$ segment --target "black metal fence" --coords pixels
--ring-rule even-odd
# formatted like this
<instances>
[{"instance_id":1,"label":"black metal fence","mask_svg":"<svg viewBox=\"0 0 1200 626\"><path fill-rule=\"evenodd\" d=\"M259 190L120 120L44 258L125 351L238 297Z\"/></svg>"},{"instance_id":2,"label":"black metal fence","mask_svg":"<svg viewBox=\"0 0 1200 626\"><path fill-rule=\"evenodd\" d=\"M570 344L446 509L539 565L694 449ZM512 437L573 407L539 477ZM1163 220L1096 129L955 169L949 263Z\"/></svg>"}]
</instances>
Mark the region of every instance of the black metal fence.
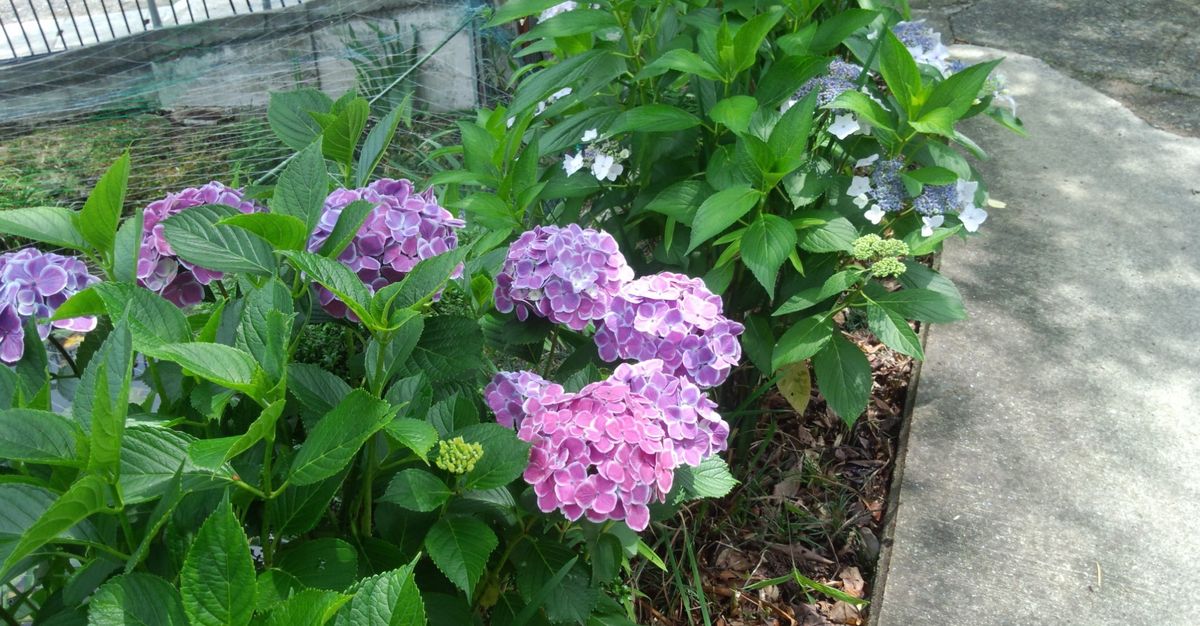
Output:
<instances>
[{"instance_id":1,"label":"black metal fence","mask_svg":"<svg viewBox=\"0 0 1200 626\"><path fill-rule=\"evenodd\" d=\"M303 0L142 0L0 0L0 31L4 40L0 45L0 65L72 49L156 29L232 15L265 11L300 4Z\"/></svg>"}]
</instances>

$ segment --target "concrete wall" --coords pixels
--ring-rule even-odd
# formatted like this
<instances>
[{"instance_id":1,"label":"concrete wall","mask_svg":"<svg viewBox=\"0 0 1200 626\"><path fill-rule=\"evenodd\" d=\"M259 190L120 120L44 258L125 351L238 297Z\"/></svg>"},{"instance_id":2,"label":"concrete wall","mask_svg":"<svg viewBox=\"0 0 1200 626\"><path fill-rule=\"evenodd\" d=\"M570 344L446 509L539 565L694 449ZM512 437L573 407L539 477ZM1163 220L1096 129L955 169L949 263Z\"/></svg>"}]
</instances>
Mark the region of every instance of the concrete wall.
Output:
<instances>
[{"instance_id":1,"label":"concrete wall","mask_svg":"<svg viewBox=\"0 0 1200 626\"><path fill-rule=\"evenodd\" d=\"M393 17L407 33L415 31L422 56L440 44L473 13L470 1L392 0L314 0L303 5L268 12L234 16L147 32L0 68L0 122L57 117L90 110L142 106L164 108L265 106L270 92L304 86L318 87L335 98L355 84L355 71L344 43L349 26L369 41L375 37L366 26L371 22L390 30ZM477 90L475 23L457 33L415 73L419 99L432 111L464 110L476 106Z\"/></svg>"}]
</instances>

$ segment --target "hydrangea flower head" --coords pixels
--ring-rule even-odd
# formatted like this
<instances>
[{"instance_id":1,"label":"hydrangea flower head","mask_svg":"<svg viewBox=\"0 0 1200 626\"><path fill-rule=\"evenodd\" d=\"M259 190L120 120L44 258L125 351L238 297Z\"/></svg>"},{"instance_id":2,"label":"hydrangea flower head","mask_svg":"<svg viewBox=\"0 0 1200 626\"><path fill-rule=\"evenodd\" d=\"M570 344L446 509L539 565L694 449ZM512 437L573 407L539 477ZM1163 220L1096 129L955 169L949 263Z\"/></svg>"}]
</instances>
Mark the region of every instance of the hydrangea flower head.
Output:
<instances>
[{"instance_id":1,"label":"hydrangea flower head","mask_svg":"<svg viewBox=\"0 0 1200 626\"><path fill-rule=\"evenodd\" d=\"M701 389L687 379L666 371L662 360L652 359L632 364L619 364L610 379L626 383L633 392L641 394L657 405L662 412L662 422L674 443L677 465L697 466L705 459L726 449L730 426L716 412L717 404L703 394Z\"/></svg>"},{"instance_id":2,"label":"hydrangea flower head","mask_svg":"<svg viewBox=\"0 0 1200 626\"><path fill-rule=\"evenodd\" d=\"M525 417L524 404L526 400L542 393L551 383L534 373L526 371L518 372L498 372L484 390L485 402L495 415L498 423L507 427L517 429Z\"/></svg>"},{"instance_id":3,"label":"hydrangea flower head","mask_svg":"<svg viewBox=\"0 0 1200 626\"><path fill-rule=\"evenodd\" d=\"M607 361L626 359L643 361L662 359L666 371L685 378L702 388L716 387L724 382L732 368L741 360L741 347L737 337L745 330L742 325L722 316L722 299L707 289L702 280L675 273L664 272L637 279L625 285L613 299L608 312L594 337L600 356Z\"/></svg>"},{"instance_id":4,"label":"hydrangea flower head","mask_svg":"<svg viewBox=\"0 0 1200 626\"><path fill-rule=\"evenodd\" d=\"M476 442L468 443L461 436L448 440L442 440L438 442L438 452L435 463L438 468L453 474L466 474L473 470L477 462L483 457L484 453L482 445Z\"/></svg>"},{"instance_id":5,"label":"hydrangea flower head","mask_svg":"<svg viewBox=\"0 0 1200 626\"><path fill-rule=\"evenodd\" d=\"M494 296L496 307L501 313L516 310L517 317L523 322L531 313L577 330L583 330L592 321L602 319L608 311L609 303L622 285L633 279L633 272L619 251L616 241L607 233L572 225L565 227L539 226L522 234L509 248L501 273L497 276Z\"/></svg>"},{"instance_id":6,"label":"hydrangea flower head","mask_svg":"<svg viewBox=\"0 0 1200 626\"><path fill-rule=\"evenodd\" d=\"M214 181L200 187L185 189L148 204L144 213L143 233L136 271L139 285L155 292L180 307L192 306L202 301L204 296L203 286L221 277L221 273L198 266L177 257L164 236L163 220L188 208L210 204L230 206L244 213L258 212L262 208L253 202L245 199L241 190L228 187L218 182Z\"/></svg>"},{"instance_id":7,"label":"hydrangea flower head","mask_svg":"<svg viewBox=\"0 0 1200 626\"><path fill-rule=\"evenodd\" d=\"M957 188L955 184L945 185L925 185L921 194L913 200L913 208L920 214L924 216L933 216L958 211L959 202Z\"/></svg>"},{"instance_id":8,"label":"hydrangea flower head","mask_svg":"<svg viewBox=\"0 0 1200 626\"><path fill-rule=\"evenodd\" d=\"M308 244L308 250L316 252L331 235L344 208L354 201L363 200L375 205L350 243L337 258L354 271L372 292L388 284L399 281L420 261L447 252L458 245L456 230L466 224L439 205L431 189L416 194L409 180L380 179L361 189L337 189L328 196L321 216ZM318 300L330 315L357 320L355 315L329 291L317 286Z\"/></svg>"},{"instance_id":9,"label":"hydrangea flower head","mask_svg":"<svg viewBox=\"0 0 1200 626\"><path fill-rule=\"evenodd\" d=\"M902 274L906 271L906 267L897 257L886 257L875 262L871 267L871 272L874 276L883 277L896 277Z\"/></svg>"},{"instance_id":10,"label":"hydrangea flower head","mask_svg":"<svg viewBox=\"0 0 1200 626\"><path fill-rule=\"evenodd\" d=\"M950 72L949 49L942 43L940 33L931 28L923 20L898 22L893 28L893 32L908 50L916 62L932 66L944 75Z\"/></svg>"},{"instance_id":11,"label":"hydrangea flower head","mask_svg":"<svg viewBox=\"0 0 1200 626\"><path fill-rule=\"evenodd\" d=\"M863 70L862 66L839 59L834 59L830 64L826 73L820 76L810 79L801 85L795 94L784 103L781 111L786 111L814 91L817 91L816 102L818 107L829 104L845 91L856 90L856 82Z\"/></svg>"},{"instance_id":12,"label":"hydrangea flower head","mask_svg":"<svg viewBox=\"0 0 1200 626\"><path fill-rule=\"evenodd\" d=\"M870 199L882 212L898 212L903 210L903 204L905 196L905 188L900 175L906 167L902 159L880 159L874 163L874 167L870 175L871 189L869 193Z\"/></svg>"},{"instance_id":13,"label":"hydrangea flower head","mask_svg":"<svg viewBox=\"0 0 1200 626\"><path fill-rule=\"evenodd\" d=\"M47 321L64 302L78 292L99 281L79 259L41 251L32 247L0 255L0 361L11 363L21 360L24 350L23 319L36 318L39 335L45 340L53 326L79 332L87 332L95 328L97 321L95 317L87 316L51 322Z\"/></svg>"}]
</instances>

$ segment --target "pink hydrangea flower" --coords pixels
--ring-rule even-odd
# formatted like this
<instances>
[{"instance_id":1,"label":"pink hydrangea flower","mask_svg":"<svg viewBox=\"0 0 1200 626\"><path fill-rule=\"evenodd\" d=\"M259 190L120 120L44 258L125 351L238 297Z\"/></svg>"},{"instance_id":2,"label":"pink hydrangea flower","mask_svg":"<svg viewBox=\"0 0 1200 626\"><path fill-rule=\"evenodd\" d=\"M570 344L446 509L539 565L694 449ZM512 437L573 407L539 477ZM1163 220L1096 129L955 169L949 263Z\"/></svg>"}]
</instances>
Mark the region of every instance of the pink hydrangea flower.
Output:
<instances>
[{"instance_id":1,"label":"pink hydrangea flower","mask_svg":"<svg viewBox=\"0 0 1200 626\"><path fill-rule=\"evenodd\" d=\"M456 230L465 226L465 222L457 218L438 204L432 189L416 194L409 180L380 179L363 188L355 189L340 188L331 193L326 200L324 210L308 245L309 251L316 252L332 233L343 209L353 201L362 200L376 204L351 242L337 258L355 271L372 292L388 284L399 281L420 261L444 253L458 246ZM356 316L335 296L323 287L317 286L318 301L332 315L358 321Z\"/></svg>"},{"instance_id":2,"label":"pink hydrangea flower","mask_svg":"<svg viewBox=\"0 0 1200 626\"><path fill-rule=\"evenodd\" d=\"M523 477L534 489L540 511L560 510L571 521L584 517L591 521L622 520L633 530L645 530L650 520L649 504L664 501L672 486L676 467L695 464L725 448L728 428L696 386L664 371L660 360L633 365L621 364L610 379L587 385L577 393L565 393L561 386L551 383L527 385L519 410L503 404L509 414L520 413L517 436L532 444L531 457Z\"/></svg>"},{"instance_id":3,"label":"pink hydrangea flower","mask_svg":"<svg viewBox=\"0 0 1200 626\"><path fill-rule=\"evenodd\" d=\"M707 289L702 280L675 273L664 272L640 278L625 285L612 299L608 311L594 337L600 357L608 361L627 359L642 361L661 359L667 372L686 378L701 388L712 388L724 382L732 368L740 362L742 353L737 337L745 330L742 325L722 316L722 299Z\"/></svg>"},{"instance_id":4,"label":"pink hydrangea flower","mask_svg":"<svg viewBox=\"0 0 1200 626\"><path fill-rule=\"evenodd\" d=\"M164 235L163 220L188 208L210 204L230 206L244 213L258 212L263 209L254 202L245 199L241 190L228 187L218 182L214 181L200 187L184 189L149 204L144 211L143 233L136 272L139 285L157 293L180 307L192 306L202 301L204 296L203 286L221 277L222 273L198 266L177 257Z\"/></svg>"},{"instance_id":5,"label":"pink hydrangea flower","mask_svg":"<svg viewBox=\"0 0 1200 626\"><path fill-rule=\"evenodd\" d=\"M633 270L628 265L610 234L572 224L567 227L539 226L522 234L510 247L501 272L497 277L494 293L496 308L505 313L515 310L518 318L524 322L531 313L576 330L583 330L591 321L603 319L608 310L609 302L623 284L633 279Z\"/></svg>"},{"instance_id":6,"label":"pink hydrangea flower","mask_svg":"<svg viewBox=\"0 0 1200 626\"><path fill-rule=\"evenodd\" d=\"M99 281L79 259L41 251L35 248L26 248L15 252L0 255L0 362L13 363L22 359L24 348L23 319L35 318L41 339L47 338L53 326L79 332L88 332L95 328L97 321L93 315L49 322L48 318L71 296Z\"/></svg>"},{"instance_id":7,"label":"pink hydrangea flower","mask_svg":"<svg viewBox=\"0 0 1200 626\"><path fill-rule=\"evenodd\" d=\"M517 429L525 416L523 405L528 398L538 395L552 384L533 372L522 371L518 372L499 372L483 390L486 403L496 416L497 422L509 428Z\"/></svg>"}]
</instances>

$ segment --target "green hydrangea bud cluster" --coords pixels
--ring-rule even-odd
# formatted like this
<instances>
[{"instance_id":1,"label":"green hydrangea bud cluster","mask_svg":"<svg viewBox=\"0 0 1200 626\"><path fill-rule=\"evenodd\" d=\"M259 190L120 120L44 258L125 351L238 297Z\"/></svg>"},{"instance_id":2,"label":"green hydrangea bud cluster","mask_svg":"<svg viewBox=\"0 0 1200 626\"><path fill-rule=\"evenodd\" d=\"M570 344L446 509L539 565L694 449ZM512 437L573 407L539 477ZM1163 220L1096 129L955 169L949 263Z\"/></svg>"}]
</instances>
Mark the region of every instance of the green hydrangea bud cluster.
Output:
<instances>
[{"instance_id":1,"label":"green hydrangea bud cluster","mask_svg":"<svg viewBox=\"0 0 1200 626\"><path fill-rule=\"evenodd\" d=\"M460 436L453 439L439 441L437 457L435 463L438 468L454 474L465 474L473 470L476 464L482 457L484 453L482 445L478 443L468 443Z\"/></svg>"},{"instance_id":2,"label":"green hydrangea bud cluster","mask_svg":"<svg viewBox=\"0 0 1200 626\"><path fill-rule=\"evenodd\" d=\"M910 250L905 242L895 239L885 239L875 234L870 234L857 238L852 245L852 254L857 261L872 262L871 271L873 275L880 277L895 277L904 273L905 267L899 258L909 254Z\"/></svg>"}]
</instances>

